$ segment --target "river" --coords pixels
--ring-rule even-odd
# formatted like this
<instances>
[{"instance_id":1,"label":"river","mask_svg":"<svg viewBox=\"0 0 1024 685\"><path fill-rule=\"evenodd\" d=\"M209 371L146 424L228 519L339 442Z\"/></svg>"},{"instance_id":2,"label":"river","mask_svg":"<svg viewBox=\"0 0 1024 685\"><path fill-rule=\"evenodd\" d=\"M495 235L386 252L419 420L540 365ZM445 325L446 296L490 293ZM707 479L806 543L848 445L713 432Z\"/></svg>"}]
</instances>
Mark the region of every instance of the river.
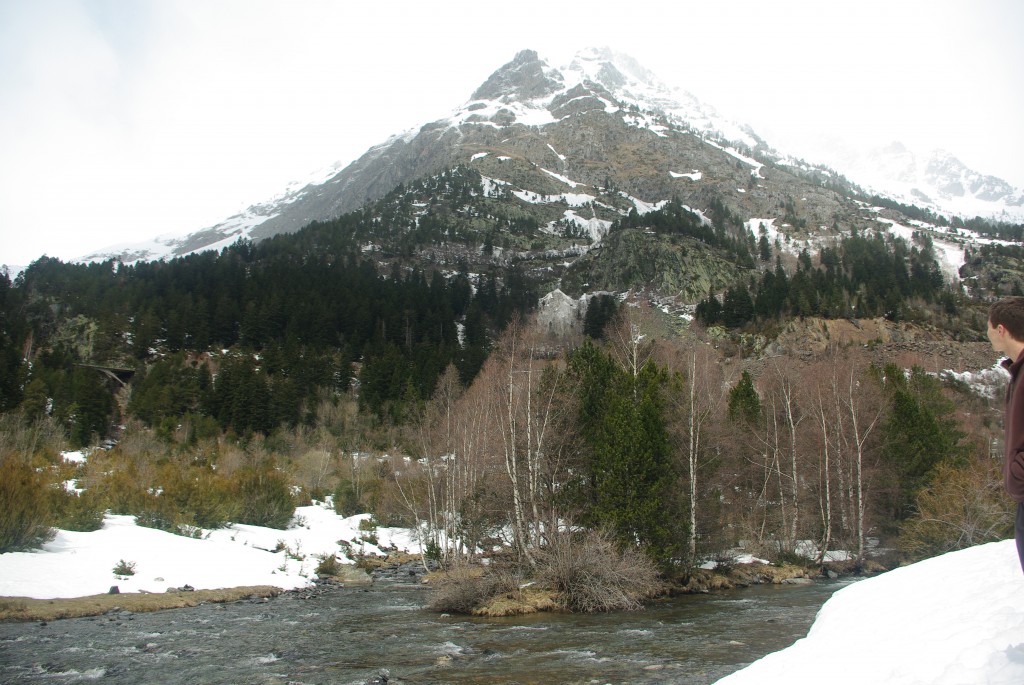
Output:
<instances>
[{"instance_id":1,"label":"river","mask_svg":"<svg viewBox=\"0 0 1024 685\"><path fill-rule=\"evenodd\" d=\"M93 682L132 685L204 685L208 684L297 685L358 684L389 679L391 684L436 685L447 683L490 685L509 684L581 685L626 684L707 685L770 652L779 650L805 635L822 603L845 582L821 582L804 586L760 586L708 595L675 597L652 602L644 611L595 615L538 614L505 619L480 619L424 611L425 590L413 584L379 583L367 588L330 588L306 600L303 593L287 593L276 598L139 614L119 612L101 616L41 623L0 623L0 683L55 683Z\"/></svg>"}]
</instances>

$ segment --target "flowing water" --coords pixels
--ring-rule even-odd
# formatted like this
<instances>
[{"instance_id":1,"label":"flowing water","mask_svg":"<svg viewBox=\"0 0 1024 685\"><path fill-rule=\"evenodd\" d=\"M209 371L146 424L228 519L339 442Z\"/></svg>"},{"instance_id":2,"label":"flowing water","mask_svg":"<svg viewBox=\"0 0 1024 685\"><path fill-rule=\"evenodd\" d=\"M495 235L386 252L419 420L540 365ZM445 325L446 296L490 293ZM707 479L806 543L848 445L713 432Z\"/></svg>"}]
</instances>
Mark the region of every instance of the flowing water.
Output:
<instances>
[{"instance_id":1,"label":"flowing water","mask_svg":"<svg viewBox=\"0 0 1024 685\"><path fill-rule=\"evenodd\" d=\"M539 614L505 619L481 619L436 614L422 609L427 596L420 586L382 582L368 588L332 588L308 600L297 592L275 598L142 614L117 613L48 623L0 623L0 683L54 683L93 682L131 685L280 684L360 684L364 683L457 684L707 684L804 636L821 604L843 584L833 582L802 586L759 586L712 595L679 597L652 602L645 611L596 615Z\"/></svg>"}]
</instances>

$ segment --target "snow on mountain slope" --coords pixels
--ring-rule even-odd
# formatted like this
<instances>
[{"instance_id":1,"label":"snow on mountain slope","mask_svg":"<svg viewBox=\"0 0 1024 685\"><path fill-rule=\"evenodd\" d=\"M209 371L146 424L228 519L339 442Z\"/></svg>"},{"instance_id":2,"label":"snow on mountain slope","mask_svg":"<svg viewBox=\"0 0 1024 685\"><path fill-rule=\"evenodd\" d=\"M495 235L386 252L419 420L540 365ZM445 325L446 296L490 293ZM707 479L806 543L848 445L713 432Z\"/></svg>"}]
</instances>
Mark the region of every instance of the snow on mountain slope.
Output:
<instances>
[{"instance_id":1,"label":"snow on mountain slope","mask_svg":"<svg viewBox=\"0 0 1024 685\"><path fill-rule=\"evenodd\" d=\"M567 67L552 68L532 51L522 51L511 63L500 69L474 92L472 98L446 119L423 127L423 131L440 126L454 128L470 124L500 129L513 123L540 127L552 124L597 101L607 113L620 113L628 124L658 132L666 125L650 112L660 112L680 126L753 145L756 141L738 125L724 119L688 93L670 89L630 57L608 50L589 49L578 53ZM113 258L125 262L165 259L206 250L218 250L239 240L266 238L264 226L279 218L292 206L315 195L321 196L344 191L351 179L338 172L390 154L392 150L411 144L420 131L412 129L370 149L364 157L350 165L338 163L286 188L279 196L254 205L214 226L185 234L171 234L136 243L109 246L81 257L80 261L99 261ZM603 228L574 217L595 235ZM313 214L293 225L328 217ZM679 175L699 179L695 171ZM639 209L650 204L637 199ZM321 205L333 206L339 203L322 201Z\"/></svg>"},{"instance_id":2,"label":"snow on mountain slope","mask_svg":"<svg viewBox=\"0 0 1024 685\"><path fill-rule=\"evenodd\" d=\"M610 50L590 48L582 51L565 67L553 68L531 51L524 51L475 91L470 101L456 110L446 122L451 126L489 121L496 129L513 121L528 126L544 126L577 112L574 106L585 100L602 102L606 113L624 112L628 123L658 132L666 127L651 112L659 113L691 129L752 146L759 142L749 129L723 117L691 94L668 86L630 57Z\"/></svg>"}]
</instances>

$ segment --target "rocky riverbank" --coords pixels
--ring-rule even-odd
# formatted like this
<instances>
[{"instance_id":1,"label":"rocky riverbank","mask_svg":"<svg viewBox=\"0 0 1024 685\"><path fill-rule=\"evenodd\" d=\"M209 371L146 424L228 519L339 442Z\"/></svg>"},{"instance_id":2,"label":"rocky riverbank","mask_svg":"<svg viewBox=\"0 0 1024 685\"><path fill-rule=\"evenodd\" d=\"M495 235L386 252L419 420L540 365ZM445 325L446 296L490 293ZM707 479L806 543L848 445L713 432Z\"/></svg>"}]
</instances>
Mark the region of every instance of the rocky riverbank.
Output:
<instances>
[{"instance_id":1,"label":"rocky riverbank","mask_svg":"<svg viewBox=\"0 0 1024 685\"><path fill-rule=\"evenodd\" d=\"M818 580L833 579L848 576L870 576L889 570L880 564L870 560L858 565L852 562L830 563L820 568L789 564L776 565L759 563L743 564L711 570L695 569L672 586L672 592L680 594L700 594L765 584L792 585L812 583Z\"/></svg>"}]
</instances>

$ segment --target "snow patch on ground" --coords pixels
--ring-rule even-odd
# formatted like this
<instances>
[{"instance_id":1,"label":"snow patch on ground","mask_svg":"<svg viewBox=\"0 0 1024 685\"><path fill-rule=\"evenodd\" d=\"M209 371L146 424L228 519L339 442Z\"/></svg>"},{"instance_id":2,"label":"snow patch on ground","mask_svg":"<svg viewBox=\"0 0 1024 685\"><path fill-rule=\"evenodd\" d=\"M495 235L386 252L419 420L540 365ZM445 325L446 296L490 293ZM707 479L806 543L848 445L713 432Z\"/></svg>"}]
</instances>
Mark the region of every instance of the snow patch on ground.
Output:
<instances>
[{"instance_id":1,"label":"snow patch on ground","mask_svg":"<svg viewBox=\"0 0 1024 685\"><path fill-rule=\"evenodd\" d=\"M664 200L652 203L641 200L624 192L620 191L620 195L630 201L634 206L639 215L643 215L660 209L667 205L668 201Z\"/></svg>"},{"instance_id":2,"label":"snow patch on ground","mask_svg":"<svg viewBox=\"0 0 1024 685\"><path fill-rule=\"evenodd\" d=\"M545 169L541 167L541 171L571 187L571 188L575 188L580 184L576 182L561 174Z\"/></svg>"},{"instance_id":3,"label":"snow patch on ground","mask_svg":"<svg viewBox=\"0 0 1024 685\"><path fill-rule=\"evenodd\" d=\"M564 219L573 223L586 231L592 242L595 245L600 242L610 229L612 222L595 218L587 218L580 216L575 210L566 210L563 215Z\"/></svg>"},{"instance_id":4,"label":"snow patch on ground","mask_svg":"<svg viewBox=\"0 0 1024 685\"><path fill-rule=\"evenodd\" d=\"M746 668L718 681L718 685L756 685L826 681L831 685L862 685L869 682L893 685L1017 685L1024 683L1024 579L1012 539L973 547L903 567L840 589L822 607L806 638L783 650L766 656Z\"/></svg>"},{"instance_id":5,"label":"snow patch on ground","mask_svg":"<svg viewBox=\"0 0 1024 685\"><path fill-rule=\"evenodd\" d=\"M960 373L950 370L942 372L957 381L967 384L973 392L993 400L1001 399L1006 389L1006 384L1009 377L1008 371L997 361L993 366L977 371L965 371Z\"/></svg>"},{"instance_id":6,"label":"snow patch on ground","mask_svg":"<svg viewBox=\"0 0 1024 685\"><path fill-rule=\"evenodd\" d=\"M384 555L383 549L395 548L417 554L421 549L410 529L376 528L376 545L362 540L369 535L358 527L368 514L344 518L322 503L297 508L292 529L280 530L239 524L206 532L200 540L136 525L135 516L107 515L101 530L90 532L57 531L55 538L37 551L0 554L0 596L15 596L45 599L103 594L116 584L121 592L162 592L187 585L199 590L269 584L289 591L312 584L320 554L335 554L341 563L352 563L338 540L347 541L354 553ZM134 564L135 575L117 577L112 569L122 561Z\"/></svg>"},{"instance_id":7,"label":"snow patch on ground","mask_svg":"<svg viewBox=\"0 0 1024 685\"><path fill-rule=\"evenodd\" d=\"M880 217L876 217L877 221L887 225L889 232L906 240L909 245L914 245L914 233L920 231L927 234L931 237L936 260L947 282L956 283L960 281L960 268L965 264L964 245L960 241L945 237L932 226L914 222L918 226L907 226L900 224L893 220Z\"/></svg>"}]
</instances>

